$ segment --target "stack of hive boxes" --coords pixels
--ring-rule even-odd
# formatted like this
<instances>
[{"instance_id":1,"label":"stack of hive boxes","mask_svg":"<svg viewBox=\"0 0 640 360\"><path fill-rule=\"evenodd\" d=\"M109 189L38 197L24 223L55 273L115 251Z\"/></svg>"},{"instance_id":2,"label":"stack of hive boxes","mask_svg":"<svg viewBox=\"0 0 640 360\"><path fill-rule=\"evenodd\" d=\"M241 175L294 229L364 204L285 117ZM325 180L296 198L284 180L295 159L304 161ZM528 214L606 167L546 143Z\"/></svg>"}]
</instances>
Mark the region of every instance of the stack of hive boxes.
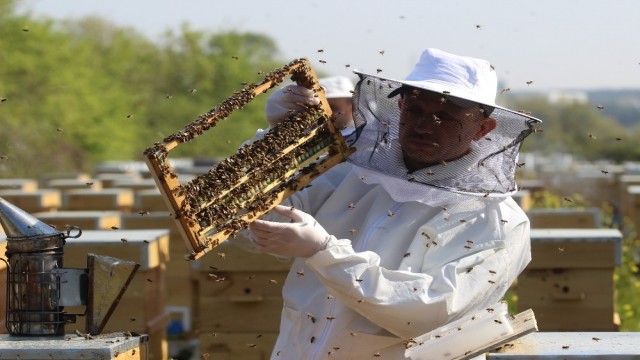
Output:
<instances>
[{"instance_id":1,"label":"stack of hive boxes","mask_svg":"<svg viewBox=\"0 0 640 360\"><path fill-rule=\"evenodd\" d=\"M109 320L103 332L130 331L149 335L149 351L150 359L168 359L168 346L166 332L169 316L166 312L164 296L166 292L165 281L166 262L169 255L169 230L119 230L85 230L78 239L67 239L64 251L64 267L83 268L87 266L86 261L87 255L91 253L113 257L138 263L140 267ZM66 333L84 329L83 318L74 325L69 325L66 329Z\"/></svg>"},{"instance_id":2,"label":"stack of hive boxes","mask_svg":"<svg viewBox=\"0 0 640 360\"><path fill-rule=\"evenodd\" d=\"M609 229L531 229L532 247L532 261L518 278L518 310L533 309L540 331L615 331L619 327L615 306L615 294L614 275L615 267L620 265L622 235L619 230Z\"/></svg>"},{"instance_id":3,"label":"stack of hive boxes","mask_svg":"<svg viewBox=\"0 0 640 360\"><path fill-rule=\"evenodd\" d=\"M198 330L201 357L208 355L215 359L232 359L255 360L268 359L275 342L279 328L280 317L282 306L282 286L291 265L291 261L284 261L268 255L249 253L225 242L195 262L193 276L196 281L196 291L194 309L194 327Z\"/></svg>"}]
</instances>

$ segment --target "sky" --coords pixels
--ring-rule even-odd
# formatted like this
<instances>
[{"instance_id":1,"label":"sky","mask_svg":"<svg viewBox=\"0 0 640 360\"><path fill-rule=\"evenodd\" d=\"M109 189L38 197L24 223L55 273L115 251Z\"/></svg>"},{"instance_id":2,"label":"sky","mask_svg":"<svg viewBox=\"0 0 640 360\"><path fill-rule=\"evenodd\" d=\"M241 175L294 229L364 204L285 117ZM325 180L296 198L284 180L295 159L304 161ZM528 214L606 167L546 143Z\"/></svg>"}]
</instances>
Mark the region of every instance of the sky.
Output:
<instances>
[{"instance_id":1,"label":"sky","mask_svg":"<svg viewBox=\"0 0 640 360\"><path fill-rule=\"evenodd\" d=\"M640 0L540 0L528 1L506 0L311 0L301 1L265 0L21 0L19 10L32 16L59 19L76 19L88 16L99 16L121 26L133 27L153 41L159 41L167 30L177 31L187 23L191 29L213 33L228 31L256 32L269 36L277 43L284 64L294 59L304 57L310 59L315 70L334 75L353 76L353 69L375 74L381 68L379 75L394 79L403 79L410 71L425 48L434 47L450 52L489 60L496 69L502 88L533 91L615 89L640 89Z\"/></svg>"}]
</instances>

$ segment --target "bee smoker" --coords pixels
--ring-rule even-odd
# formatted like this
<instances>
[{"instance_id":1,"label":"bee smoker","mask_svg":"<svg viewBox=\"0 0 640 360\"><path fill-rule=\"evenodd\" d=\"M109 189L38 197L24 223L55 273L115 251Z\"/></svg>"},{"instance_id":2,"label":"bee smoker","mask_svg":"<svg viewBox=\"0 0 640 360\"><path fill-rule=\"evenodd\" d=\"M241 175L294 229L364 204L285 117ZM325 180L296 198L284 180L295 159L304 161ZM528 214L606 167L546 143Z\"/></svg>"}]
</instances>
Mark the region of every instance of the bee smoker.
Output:
<instances>
[{"instance_id":1,"label":"bee smoker","mask_svg":"<svg viewBox=\"0 0 640 360\"><path fill-rule=\"evenodd\" d=\"M7 295L6 324L9 334L23 336L64 336L64 324L76 322L76 315L86 315L86 332L95 335L100 333L139 266L138 264L104 256L88 254L88 269L63 269L64 246L67 238L79 238L82 232L78 227L72 227L63 233L44 223L0 197L0 222L6 234L7 240ZM84 314L71 314L64 311L64 306L87 307ZM101 287L96 286L96 278L103 280ZM106 290L100 293L99 288Z\"/></svg>"}]
</instances>

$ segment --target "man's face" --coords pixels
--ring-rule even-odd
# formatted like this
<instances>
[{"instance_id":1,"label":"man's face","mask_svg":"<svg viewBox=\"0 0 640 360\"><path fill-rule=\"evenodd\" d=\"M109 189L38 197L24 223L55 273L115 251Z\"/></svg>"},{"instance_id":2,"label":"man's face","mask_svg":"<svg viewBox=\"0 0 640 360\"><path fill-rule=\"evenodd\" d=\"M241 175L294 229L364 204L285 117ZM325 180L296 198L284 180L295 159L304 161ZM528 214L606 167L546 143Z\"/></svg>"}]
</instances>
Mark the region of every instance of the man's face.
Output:
<instances>
[{"instance_id":1,"label":"man's face","mask_svg":"<svg viewBox=\"0 0 640 360\"><path fill-rule=\"evenodd\" d=\"M331 98L327 99L328 103L332 110L335 121L336 126L338 130L342 130L348 128L353 128L354 126L352 118L352 100L349 98Z\"/></svg>"},{"instance_id":2,"label":"man's face","mask_svg":"<svg viewBox=\"0 0 640 360\"><path fill-rule=\"evenodd\" d=\"M469 152L471 142L479 139L495 128L495 120L491 118L485 118L479 106L461 107L446 99L444 95L426 91L409 90L399 102L401 111L400 120L400 142L405 163L409 171L414 171L438 164L442 164L459 158Z\"/></svg>"}]
</instances>

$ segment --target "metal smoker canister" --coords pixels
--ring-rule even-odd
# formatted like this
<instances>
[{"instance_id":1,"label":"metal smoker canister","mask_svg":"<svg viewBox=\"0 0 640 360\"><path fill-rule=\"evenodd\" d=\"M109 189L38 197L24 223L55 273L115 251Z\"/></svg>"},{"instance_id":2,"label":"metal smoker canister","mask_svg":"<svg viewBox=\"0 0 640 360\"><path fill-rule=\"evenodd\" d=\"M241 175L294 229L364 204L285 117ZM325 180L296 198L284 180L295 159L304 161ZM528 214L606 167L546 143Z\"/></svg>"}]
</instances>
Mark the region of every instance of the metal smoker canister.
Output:
<instances>
[{"instance_id":1,"label":"metal smoker canister","mask_svg":"<svg viewBox=\"0 0 640 360\"><path fill-rule=\"evenodd\" d=\"M59 303L61 293L59 276L53 270L63 268L63 248L66 238L80 236L80 232L75 236L69 236L69 231L65 234L60 232L6 201L0 197L0 223L4 229L7 237L7 247L6 256L8 260L6 325L10 335L59 336L64 335L64 324L68 321L67 317Z\"/></svg>"}]
</instances>

